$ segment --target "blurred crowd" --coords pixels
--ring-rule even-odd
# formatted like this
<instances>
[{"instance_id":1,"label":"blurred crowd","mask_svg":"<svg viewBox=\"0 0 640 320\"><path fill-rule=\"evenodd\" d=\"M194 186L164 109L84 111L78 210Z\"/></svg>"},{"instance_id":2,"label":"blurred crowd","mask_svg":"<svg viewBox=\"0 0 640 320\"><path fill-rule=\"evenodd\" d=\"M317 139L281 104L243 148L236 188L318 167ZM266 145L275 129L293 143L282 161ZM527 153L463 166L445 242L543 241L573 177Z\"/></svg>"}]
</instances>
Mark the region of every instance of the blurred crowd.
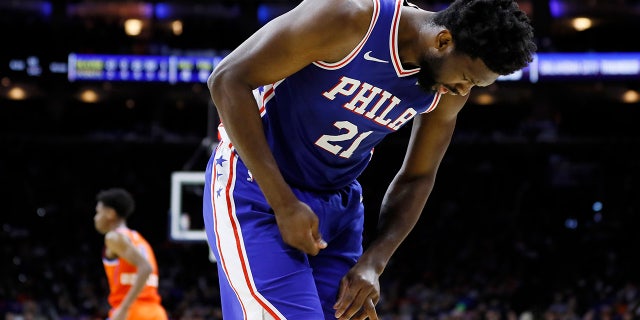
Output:
<instances>
[{"instance_id":1,"label":"blurred crowd","mask_svg":"<svg viewBox=\"0 0 640 320\"><path fill-rule=\"evenodd\" d=\"M545 258L528 255L512 256L495 250L500 244L490 242L476 243L466 242L446 263L444 257L436 258L443 262L428 261L430 254L423 252L413 253L415 248L407 248L394 259L381 279L382 296L378 308L380 318L386 320L466 319L549 320L623 320L640 318L640 293L634 276L618 266L615 258L610 258L602 267L607 272L591 274L580 269L569 275L552 265L542 266L538 264ZM0 292L0 312L5 320L82 320L105 319L109 307L106 301L108 288L100 260L100 252L84 244L53 252L50 243L32 241L28 235L21 234L5 225L2 235L3 256L12 258L3 262ZM208 259L207 245L201 244L168 244L156 247L161 273L160 293L172 319L216 320L221 318L215 265ZM554 279L554 270L567 279Z\"/></svg>"}]
</instances>

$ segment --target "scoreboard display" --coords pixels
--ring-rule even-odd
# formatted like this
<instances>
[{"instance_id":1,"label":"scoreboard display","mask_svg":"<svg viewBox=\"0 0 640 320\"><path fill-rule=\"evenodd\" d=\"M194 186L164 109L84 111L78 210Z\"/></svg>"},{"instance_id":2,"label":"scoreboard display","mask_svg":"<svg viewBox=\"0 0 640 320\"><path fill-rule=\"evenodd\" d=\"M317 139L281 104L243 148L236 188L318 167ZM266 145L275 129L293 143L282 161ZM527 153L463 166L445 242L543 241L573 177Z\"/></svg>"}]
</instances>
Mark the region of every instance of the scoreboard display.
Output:
<instances>
[{"instance_id":1,"label":"scoreboard display","mask_svg":"<svg viewBox=\"0 0 640 320\"><path fill-rule=\"evenodd\" d=\"M68 81L121 81L144 82L163 82L172 83L206 82L209 75L220 61L222 57L160 56L122 55L78 54L70 54L68 61Z\"/></svg>"},{"instance_id":2,"label":"scoreboard display","mask_svg":"<svg viewBox=\"0 0 640 320\"><path fill-rule=\"evenodd\" d=\"M525 68L510 75L500 77L498 80L507 81L527 81L532 83L562 80L581 81L617 80L640 79L640 53L628 53L539 53L534 57L534 61Z\"/></svg>"},{"instance_id":3,"label":"scoreboard display","mask_svg":"<svg viewBox=\"0 0 640 320\"><path fill-rule=\"evenodd\" d=\"M84 80L143 81L159 81L172 83L185 82L205 82L215 66L222 60L223 56L209 57L153 56L101 55L90 55L70 54L69 59L69 81ZM563 80L579 81L640 79L640 53L538 53L527 67L512 74L500 77L497 81L515 81L535 83L539 82Z\"/></svg>"},{"instance_id":4,"label":"scoreboard display","mask_svg":"<svg viewBox=\"0 0 640 320\"><path fill-rule=\"evenodd\" d=\"M192 56L188 55L130 55L72 53L58 60L36 55L6 59L0 67L0 74L21 77L57 78L66 75L69 82L88 81L143 82L156 82L173 84L180 83L205 83L213 70L225 56L221 55ZM612 53L538 53L527 67L512 74L499 77L497 81L508 82L526 82L531 83L561 81L623 81L640 79L640 52Z\"/></svg>"}]
</instances>

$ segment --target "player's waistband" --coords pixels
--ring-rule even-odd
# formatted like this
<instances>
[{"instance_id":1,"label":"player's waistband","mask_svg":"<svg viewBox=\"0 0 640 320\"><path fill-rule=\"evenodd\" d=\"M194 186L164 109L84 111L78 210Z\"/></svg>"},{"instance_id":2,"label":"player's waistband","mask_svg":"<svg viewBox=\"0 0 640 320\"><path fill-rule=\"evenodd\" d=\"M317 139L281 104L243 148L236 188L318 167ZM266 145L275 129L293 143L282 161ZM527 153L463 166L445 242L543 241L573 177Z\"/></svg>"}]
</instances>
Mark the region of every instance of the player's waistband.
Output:
<instances>
[{"instance_id":1,"label":"player's waistband","mask_svg":"<svg viewBox=\"0 0 640 320\"><path fill-rule=\"evenodd\" d=\"M222 123L220 123L218 127L218 138L220 142L219 146L223 146L232 150L233 151L235 151L235 149L230 141L230 140Z\"/></svg>"}]
</instances>

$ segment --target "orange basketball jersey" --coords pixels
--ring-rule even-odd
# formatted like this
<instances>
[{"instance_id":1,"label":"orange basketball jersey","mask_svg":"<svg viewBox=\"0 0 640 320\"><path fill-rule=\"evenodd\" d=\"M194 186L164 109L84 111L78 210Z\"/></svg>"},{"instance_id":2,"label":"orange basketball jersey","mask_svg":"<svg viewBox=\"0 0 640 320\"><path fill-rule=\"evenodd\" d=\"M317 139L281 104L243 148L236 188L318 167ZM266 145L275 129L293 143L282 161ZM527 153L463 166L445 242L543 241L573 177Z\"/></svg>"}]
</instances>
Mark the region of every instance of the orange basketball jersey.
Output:
<instances>
[{"instance_id":1,"label":"orange basketball jersey","mask_svg":"<svg viewBox=\"0 0 640 320\"><path fill-rule=\"evenodd\" d=\"M103 255L103 263L108 280L110 289L108 300L113 309L118 307L135 281L137 274L137 268L122 258L108 259ZM148 279L146 285L137 297L136 301L145 302L151 302L160 304L161 298L158 292L158 283L159 281L157 263L153 250L149 244L137 231L122 227L115 230L129 238L134 247L138 248L139 252L148 260L151 265L153 270Z\"/></svg>"}]
</instances>

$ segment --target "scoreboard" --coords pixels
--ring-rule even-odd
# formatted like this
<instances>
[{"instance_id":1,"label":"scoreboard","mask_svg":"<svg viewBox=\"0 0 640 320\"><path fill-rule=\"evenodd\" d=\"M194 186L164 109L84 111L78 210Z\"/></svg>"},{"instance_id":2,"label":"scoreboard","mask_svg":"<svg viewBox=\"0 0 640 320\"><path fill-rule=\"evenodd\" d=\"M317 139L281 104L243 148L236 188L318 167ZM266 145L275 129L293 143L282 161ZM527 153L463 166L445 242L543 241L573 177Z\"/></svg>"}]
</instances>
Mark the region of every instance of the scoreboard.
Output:
<instances>
[{"instance_id":1,"label":"scoreboard","mask_svg":"<svg viewBox=\"0 0 640 320\"><path fill-rule=\"evenodd\" d=\"M498 81L527 81L532 83L563 80L580 81L592 81L607 80L611 81L620 80L628 80L633 79L640 80L640 53L624 52L626 53L540 53L535 56L533 62L523 69L510 75L500 77Z\"/></svg>"},{"instance_id":2,"label":"scoreboard","mask_svg":"<svg viewBox=\"0 0 640 320\"><path fill-rule=\"evenodd\" d=\"M157 56L121 55L74 54L70 54L68 61L68 81L122 81L145 82L162 82L173 83L205 82L216 65L222 60L222 56L206 57L178 56Z\"/></svg>"},{"instance_id":3,"label":"scoreboard","mask_svg":"<svg viewBox=\"0 0 640 320\"><path fill-rule=\"evenodd\" d=\"M0 64L0 76L8 75L22 77L58 78L65 75L69 82L90 81L139 82L156 82L173 84L180 83L205 83L209 75L225 56L223 55L131 55L71 53L66 57L57 61L47 57L34 55L17 58L10 58ZM538 53L527 67L512 74L499 77L498 82L526 82L531 83L561 81L613 81L640 80L640 52L612 52L610 53Z\"/></svg>"}]
</instances>

